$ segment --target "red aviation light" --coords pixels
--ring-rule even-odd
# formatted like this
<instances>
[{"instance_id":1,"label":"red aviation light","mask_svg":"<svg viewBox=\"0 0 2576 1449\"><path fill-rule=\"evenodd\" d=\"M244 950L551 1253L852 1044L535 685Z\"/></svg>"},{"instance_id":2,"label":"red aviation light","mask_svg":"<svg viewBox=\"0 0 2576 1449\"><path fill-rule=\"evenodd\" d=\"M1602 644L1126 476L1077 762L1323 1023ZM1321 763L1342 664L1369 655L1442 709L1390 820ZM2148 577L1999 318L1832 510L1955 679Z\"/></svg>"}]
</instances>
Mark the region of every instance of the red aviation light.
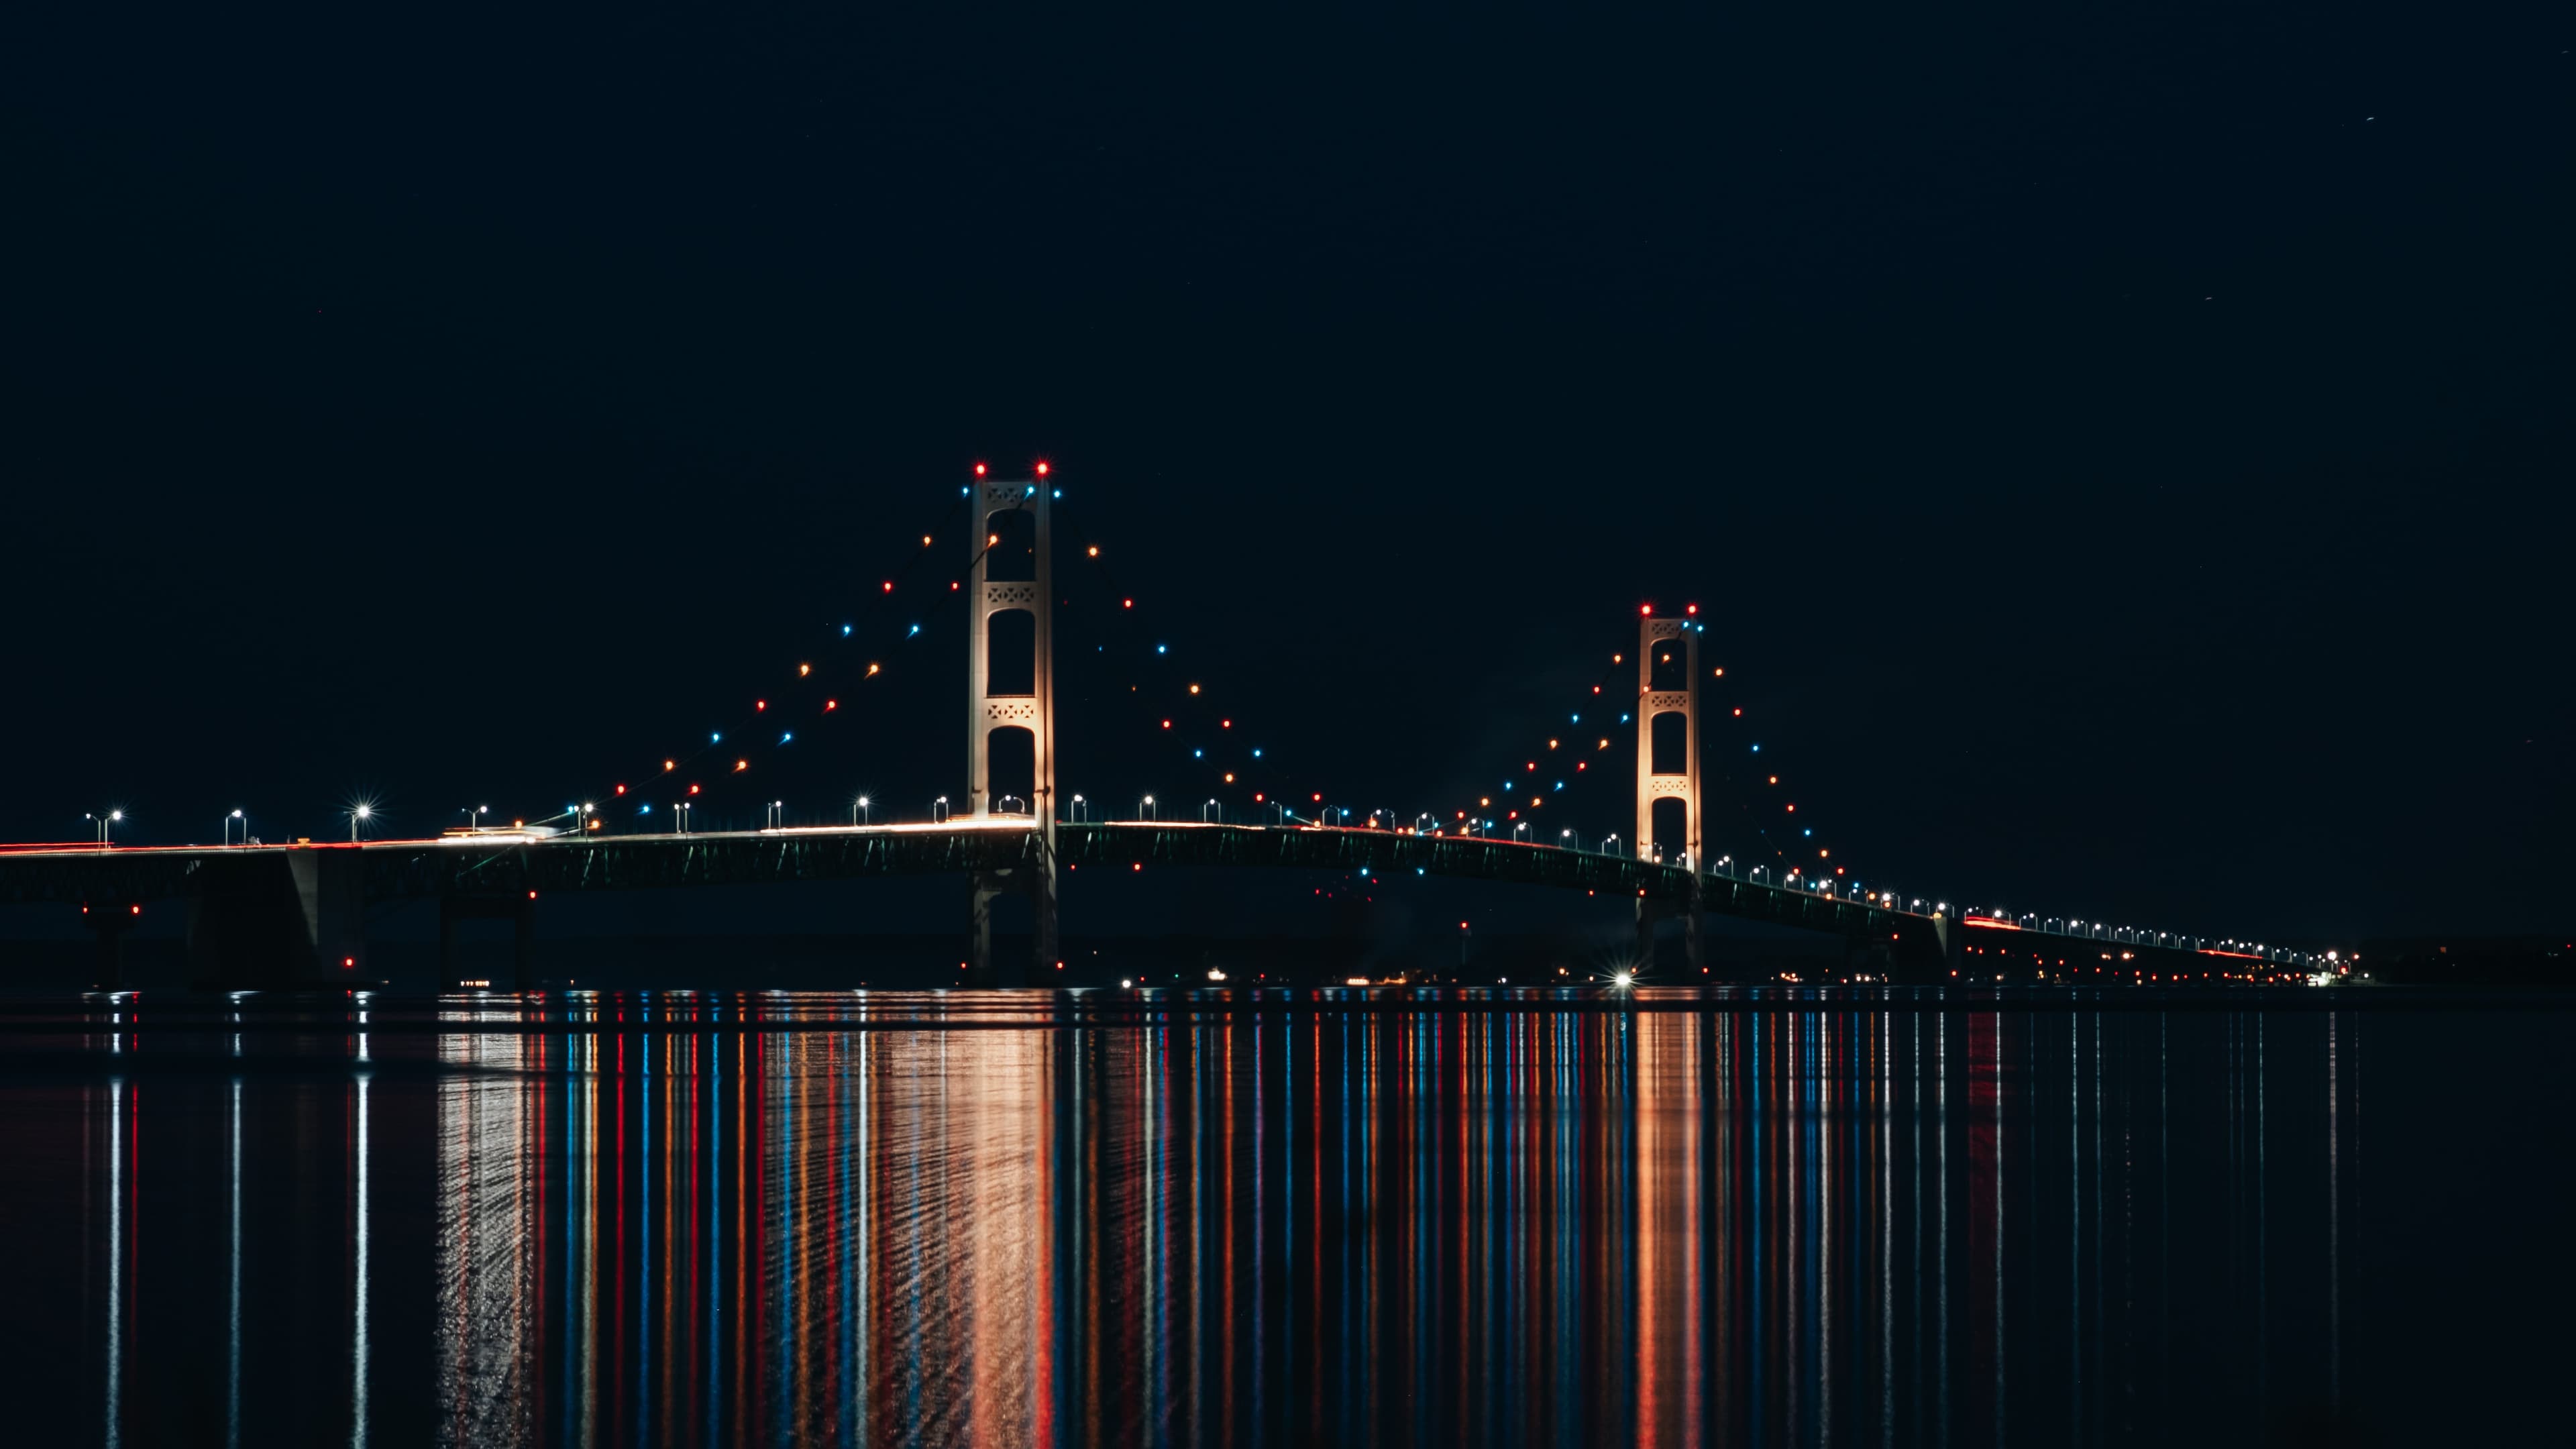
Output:
<instances>
[{"instance_id":1,"label":"red aviation light","mask_svg":"<svg viewBox=\"0 0 2576 1449\"><path fill-rule=\"evenodd\" d=\"M1651 603L1645 603L1640 605L1640 613L1641 617L1651 617L1652 613L1652 607Z\"/></svg>"},{"instance_id":2,"label":"red aviation light","mask_svg":"<svg viewBox=\"0 0 2576 1449\"><path fill-rule=\"evenodd\" d=\"M1695 616L1697 612L1697 605L1694 603L1686 605L1685 612L1687 616Z\"/></svg>"},{"instance_id":3,"label":"red aviation light","mask_svg":"<svg viewBox=\"0 0 2576 1449\"><path fill-rule=\"evenodd\" d=\"M973 475L979 478L986 476L987 472L987 465L983 463L979 462L973 465Z\"/></svg>"},{"instance_id":4,"label":"red aviation light","mask_svg":"<svg viewBox=\"0 0 2576 1449\"><path fill-rule=\"evenodd\" d=\"M837 699L827 699L824 708L826 713L837 709Z\"/></svg>"},{"instance_id":5,"label":"red aviation light","mask_svg":"<svg viewBox=\"0 0 2576 1449\"><path fill-rule=\"evenodd\" d=\"M1050 471L1050 465L1044 461L1040 461L1035 464L1035 475L1042 478L1047 476Z\"/></svg>"}]
</instances>

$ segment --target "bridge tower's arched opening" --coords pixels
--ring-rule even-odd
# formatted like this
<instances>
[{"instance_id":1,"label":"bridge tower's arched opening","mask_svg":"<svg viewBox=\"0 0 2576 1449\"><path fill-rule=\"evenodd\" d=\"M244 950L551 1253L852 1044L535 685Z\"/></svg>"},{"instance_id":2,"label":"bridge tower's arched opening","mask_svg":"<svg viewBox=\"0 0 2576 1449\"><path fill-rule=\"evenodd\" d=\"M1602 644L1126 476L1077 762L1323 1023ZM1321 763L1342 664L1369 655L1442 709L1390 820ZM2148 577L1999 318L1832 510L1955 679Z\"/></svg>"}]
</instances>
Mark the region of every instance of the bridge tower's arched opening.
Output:
<instances>
[{"instance_id":1,"label":"bridge tower's arched opening","mask_svg":"<svg viewBox=\"0 0 2576 1449\"><path fill-rule=\"evenodd\" d=\"M1696 879L1705 870L1697 720L1698 626L1686 618L1656 618L1649 609L1641 614L1635 718L1638 730L1635 841L1640 855L1691 869L1694 889L1679 901L1638 900L1638 953L1641 969L1654 963L1656 922L1677 913L1683 921L1689 967L1695 977L1704 967Z\"/></svg>"},{"instance_id":2,"label":"bridge tower's arched opening","mask_svg":"<svg viewBox=\"0 0 2576 1449\"><path fill-rule=\"evenodd\" d=\"M995 983L991 936L993 901L1004 894L1026 894L1034 903L1036 980L1050 979L1057 956L1055 749L1052 655L1051 506L1055 490L1045 476L1019 482L979 481L971 492L968 669L969 742L967 816L978 823L1027 813L1039 838L1033 864L975 872L970 881L970 968L975 982Z\"/></svg>"}]
</instances>

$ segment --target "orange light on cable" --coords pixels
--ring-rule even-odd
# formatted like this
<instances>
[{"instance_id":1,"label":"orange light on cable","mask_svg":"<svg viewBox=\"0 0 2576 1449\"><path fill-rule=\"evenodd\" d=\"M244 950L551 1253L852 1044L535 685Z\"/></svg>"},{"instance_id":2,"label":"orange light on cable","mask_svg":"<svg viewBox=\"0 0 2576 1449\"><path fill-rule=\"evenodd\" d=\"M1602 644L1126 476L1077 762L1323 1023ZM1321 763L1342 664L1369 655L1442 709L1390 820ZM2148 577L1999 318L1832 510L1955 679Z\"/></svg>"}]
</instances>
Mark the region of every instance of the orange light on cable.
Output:
<instances>
[{"instance_id":1,"label":"orange light on cable","mask_svg":"<svg viewBox=\"0 0 2576 1449\"><path fill-rule=\"evenodd\" d=\"M799 677L805 677L810 675L811 663L800 663L798 670Z\"/></svg>"},{"instance_id":2,"label":"orange light on cable","mask_svg":"<svg viewBox=\"0 0 2576 1449\"><path fill-rule=\"evenodd\" d=\"M1188 692L1192 695L1196 695L1200 693L1200 686L1195 683L1188 685Z\"/></svg>"},{"instance_id":3,"label":"orange light on cable","mask_svg":"<svg viewBox=\"0 0 2576 1449\"><path fill-rule=\"evenodd\" d=\"M872 677L879 673L881 668L880 664L875 662L871 662L867 670L867 676Z\"/></svg>"},{"instance_id":4,"label":"orange light on cable","mask_svg":"<svg viewBox=\"0 0 2576 1449\"><path fill-rule=\"evenodd\" d=\"M700 793L700 786L695 783L691 783L688 788L687 793L693 796Z\"/></svg>"},{"instance_id":5,"label":"orange light on cable","mask_svg":"<svg viewBox=\"0 0 2576 1449\"><path fill-rule=\"evenodd\" d=\"M1713 677L1722 677L1726 671L1720 666L1713 671Z\"/></svg>"},{"instance_id":6,"label":"orange light on cable","mask_svg":"<svg viewBox=\"0 0 2576 1449\"><path fill-rule=\"evenodd\" d=\"M1087 556L1095 558L1099 556L1100 550L1098 546L1094 545L1087 548Z\"/></svg>"},{"instance_id":7,"label":"orange light on cable","mask_svg":"<svg viewBox=\"0 0 2576 1449\"><path fill-rule=\"evenodd\" d=\"M735 767L735 772L741 772L747 770L748 766L747 759L738 759Z\"/></svg>"},{"instance_id":8,"label":"orange light on cable","mask_svg":"<svg viewBox=\"0 0 2576 1449\"><path fill-rule=\"evenodd\" d=\"M665 772L670 772L674 770L676 766L675 760L666 759L664 763L664 768Z\"/></svg>"},{"instance_id":9,"label":"orange light on cable","mask_svg":"<svg viewBox=\"0 0 2576 1449\"><path fill-rule=\"evenodd\" d=\"M1224 783L1229 784L1235 783L1235 775L1231 772L1226 772L1223 777Z\"/></svg>"}]
</instances>

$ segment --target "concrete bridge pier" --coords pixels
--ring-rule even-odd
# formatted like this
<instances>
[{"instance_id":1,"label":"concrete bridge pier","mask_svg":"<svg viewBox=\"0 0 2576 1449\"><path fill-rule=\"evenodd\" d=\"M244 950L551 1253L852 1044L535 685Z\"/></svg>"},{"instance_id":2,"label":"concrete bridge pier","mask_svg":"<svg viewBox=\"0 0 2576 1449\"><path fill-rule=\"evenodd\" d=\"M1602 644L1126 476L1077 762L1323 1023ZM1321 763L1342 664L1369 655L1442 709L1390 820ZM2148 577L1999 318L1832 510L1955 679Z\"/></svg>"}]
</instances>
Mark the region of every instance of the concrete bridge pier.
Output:
<instances>
[{"instance_id":1,"label":"concrete bridge pier","mask_svg":"<svg viewBox=\"0 0 2576 1449\"><path fill-rule=\"evenodd\" d=\"M1057 958L1057 911L1055 874L1048 865L975 871L970 878L970 979L977 985L1022 986L1045 983ZM1034 948L1031 966L1007 965L997 969L992 954L992 907L997 898L1011 894L1025 894L1031 898L1034 914Z\"/></svg>"},{"instance_id":2,"label":"concrete bridge pier","mask_svg":"<svg viewBox=\"0 0 2576 1449\"><path fill-rule=\"evenodd\" d=\"M441 992L453 992L462 988L462 977L454 961L457 922L470 919L510 919L514 927L511 990L522 994L535 989L534 950L536 891L530 890L502 895L444 895L440 897L439 932L439 983Z\"/></svg>"},{"instance_id":3,"label":"concrete bridge pier","mask_svg":"<svg viewBox=\"0 0 2576 1449\"><path fill-rule=\"evenodd\" d=\"M1697 977L1705 968L1701 909L1695 887L1692 896L1683 901L1664 901L1640 897L1637 903L1637 961L1639 971L1652 970L1657 960L1657 927L1662 920L1678 917L1682 920L1686 960L1690 975Z\"/></svg>"},{"instance_id":4,"label":"concrete bridge pier","mask_svg":"<svg viewBox=\"0 0 2576 1449\"><path fill-rule=\"evenodd\" d=\"M141 904L122 900L111 900L102 902L83 902L82 909L84 924L93 931L96 947L96 958L92 974L92 989L111 992L122 990L122 940L125 933L139 923Z\"/></svg>"},{"instance_id":5,"label":"concrete bridge pier","mask_svg":"<svg viewBox=\"0 0 2576 1449\"><path fill-rule=\"evenodd\" d=\"M341 847L319 847L241 857L210 856L199 869L190 902L188 946L192 978L203 987L288 989L333 988L368 984L364 905L364 862L359 850Z\"/></svg>"}]
</instances>

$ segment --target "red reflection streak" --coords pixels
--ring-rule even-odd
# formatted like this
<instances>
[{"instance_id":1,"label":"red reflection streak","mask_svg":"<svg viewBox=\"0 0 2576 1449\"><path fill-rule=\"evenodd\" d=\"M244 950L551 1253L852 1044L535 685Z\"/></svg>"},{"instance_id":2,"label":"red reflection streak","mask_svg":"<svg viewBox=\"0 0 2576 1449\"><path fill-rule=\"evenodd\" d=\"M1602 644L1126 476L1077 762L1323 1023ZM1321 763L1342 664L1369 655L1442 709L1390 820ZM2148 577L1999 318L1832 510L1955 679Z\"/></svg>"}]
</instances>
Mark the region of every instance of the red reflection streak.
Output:
<instances>
[{"instance_id":1,"label":"red reflection streak","mask_svg":"<svg viewBox=\"0 0 2576 1449\"><path fill-rule=\"evenodd\" d=\"M675 1360L678 1338L673 1311L678 1280L679 1235L673 1230L678 1218L676 1191L681 1153L672 1139L679 1119L678 1101L680 1086L674 1072L678 1038L666 1035L660 1049L662 1149L661 1229L656 1246L661 1265L657 1336L660 1341L660 1403L657 1421L663 1437L668 1438L673 1421Z\"/></svg>"},{"instance_id":2,"label":"red reflection streak","mask_svg":"<svg viewBox=\"0 0 2576 1449\"><path fill-rule=\"evenodd\" d=\"M1237 1234L1231 1210L1235 1202L1235 1120L1233 1066L1234 1030L1222 1033L1223 1047L1220 1069L1220 1111L1222 1167L1220 1199L1229 1208L1222 1223L1221 1268L1223 1280L1221 1299L1222 1322L1228 1331L1219 1338L1224 1348L1220 1377L1220 1412L1218 1422L1223 1433L1230 1433L1234 1422L1234 1386L1236 1354L1233 1336L1236 1325L1235 1243Z\"/></svg>"},{"instance_id":3,"label":"red reflection streak","mask_svg":"<svg viewBox=\"0 0 2576 1449\"><path fill-rule=\"evenodd\" d=\"M759 1299L751 1293L749 1280L756 1260L751 1250L751 1173L760 1149L749 1136L749 1107L756 1086L749 1074L747 1055L752 1033L746 1030L736 1033L735 1108L736 1173L733 1232L728 1246L734 1259L732 1370L729 1381L734 1387L734 1442L750 1441L749 1410L758 1382L749 1373L748 1339Z\"/></svg>"},{"instance_id":4,"label":"red reflection streak","mask_svg":"<svg viewBox=\"0 0 2576 1449\"><path fill-rule=\"evenodd\" d=\"M687 1072L682 1091L687 1119L687 1190L685 1265L686 1289L681 1361L692 1369L679 1401L691 1424L700 1423L697 1371L701 1346L698 1330L702 1309L702 1201L700 1164L702 1160L700 1046L702 1038L693 1034L685 1040ZM675 1225L682 1220L674 1213Z\"/></svg>"},{"instance_id":5,"label":"red reflection streak","mask_svg":"<svg viewBox=\"0 0 2576 1449\"><path fill-rule=\"evenodd\" d=\"M622 1367L627 1362L625 1296L627 1165L625 1137L626 1035L622 1029L617 1033L613 1065L615 1086L612 1091L612 1205L608 1305L611 1324L611 1364ZM627 1403L623 1394L612 1394L608 1416L610 1443L624 1443L628 1436L621 1431ZM613 1019L623 1024L624 1011L615 1012Z\"/></svg>"},{"instance_id":6,"label":"red reflection streak","mask_svg":"<svg viewBox=\"0 0 2576 1449\"><path fill-rule=\"evenodd\" d=\"M1321 1232L1323 1163L1321 1138L1323 1088L1321 1066L1322 1023L1319 1017L1312 1030L1310 1165L1311 1201L1307 1224L1311 1241L1308 1259L1311 1288L1311 1358L1314 1378L1309 1399L1310 1440L1324 1439L1323 1406L1323 1237Z\"/></svg>"}]
</instances>

